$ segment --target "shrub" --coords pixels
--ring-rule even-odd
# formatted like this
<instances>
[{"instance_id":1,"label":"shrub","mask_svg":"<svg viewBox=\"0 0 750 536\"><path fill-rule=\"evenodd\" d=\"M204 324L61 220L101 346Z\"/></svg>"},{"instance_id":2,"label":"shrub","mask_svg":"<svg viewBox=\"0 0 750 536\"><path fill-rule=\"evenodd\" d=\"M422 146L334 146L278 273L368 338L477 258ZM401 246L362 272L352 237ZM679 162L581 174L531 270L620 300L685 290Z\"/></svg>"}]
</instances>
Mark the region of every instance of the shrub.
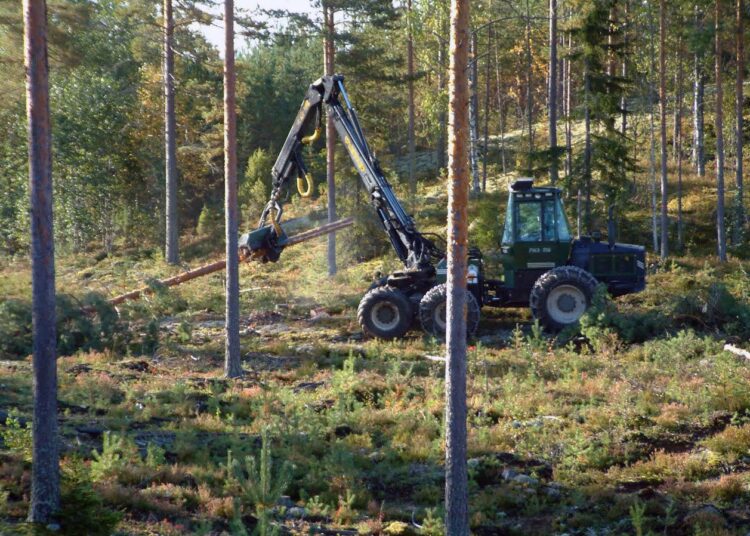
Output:
<instances>
[{"instance_id":1,"label":"shrub","mask_svg":"<svg viewBox=\"0 0 750 536\"><path fill-rule=\"evenodd\" d=\"M238 195L242 213L248 215L249 223L254 224L265 206L271 193L271 171L274 162L270 154L264 148L259 148L252 153L248 160L243 180L240 185Z\"/></svg>"},{"instance_id":2,"label":"shrub","mask_svg":"<svg viewBox=\"0 0 750 536\"><path fill-rule=\"evenodd\" d=\"M30 303L22 300L7 299L0 303L0 356L7 358L16 358L28 356L32 351L32 319Z\"/></svg>"},{"instance_id":3,"label":"shrub","mask_svg":"<svg viewBox=\"0 0 750 536\"><path fill-rule=\"evenodd\" d=\"M113 533L122 516L119 512L115 512L105 507L100 494L92 487L91 476L86 467L81 461L75 460L63 466L61 488L61 508L58 515L61 526L61 534L68 535L108 536Z\"/></svg>"},{"instance_id":4,"label":"shrub","mask_svg":"<svg viewBox=\"0 0 750 536\"><path fill-rule=\"evenodd\" d=\"M25 461L31 462L32 458L32 431L29 425L23 426L16 414L12 412L6 419L5 428L0 431L0 438L7 449L21 455Z\"/></svg>"},{"instance_id":5,"label":"shrub","mask_svg":"<svg viewBox=\"0 0 750 536\"><path fill-rule=\"evenodd\" d=\"M104 432L102 449L101 453L95 450L92 451L91 471L91 475L94 481L103 480L112 476L126 467L141 463L140 455L135 444L127 438L108 431Z\"/></svg>"}]
</instances>

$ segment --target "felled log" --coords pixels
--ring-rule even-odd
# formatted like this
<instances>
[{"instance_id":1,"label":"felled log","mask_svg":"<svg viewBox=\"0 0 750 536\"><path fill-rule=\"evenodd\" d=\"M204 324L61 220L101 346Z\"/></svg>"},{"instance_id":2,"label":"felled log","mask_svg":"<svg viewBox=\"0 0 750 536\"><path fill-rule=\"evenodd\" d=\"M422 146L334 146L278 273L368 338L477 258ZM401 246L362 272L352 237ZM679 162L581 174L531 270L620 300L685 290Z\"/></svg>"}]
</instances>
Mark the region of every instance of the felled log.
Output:
<instances>
[{"instance_id":1,"label":"felled log","mask_svg":"<svg viewBox=\"0 0 750 536\"><path fill-rule=\"evenodd\" d=\"M746 360L750 360L750 351L748 351L727 343L725 344L723 349L733 354L746 359Z\"/></svg>"},{"instance_id":2,"label":"felled log","mask_svg":"<svg viewBox=\"0 0 750 536\"><path fill-rule=\"evenodd\" d=\"M111 305L117 305L126 301L138 299L147 294L154 293L154 287L173 287L194 279L226 269L226 258L196 268L166 279L158 280L154 286L147 286L119 295L108 300ZM320 227L291 236L284 242L284 248L290 247L344 228L353 224L353 218L346 218ZM254 260L240 250L240 262Z\"/></svg>"}]
</instances>

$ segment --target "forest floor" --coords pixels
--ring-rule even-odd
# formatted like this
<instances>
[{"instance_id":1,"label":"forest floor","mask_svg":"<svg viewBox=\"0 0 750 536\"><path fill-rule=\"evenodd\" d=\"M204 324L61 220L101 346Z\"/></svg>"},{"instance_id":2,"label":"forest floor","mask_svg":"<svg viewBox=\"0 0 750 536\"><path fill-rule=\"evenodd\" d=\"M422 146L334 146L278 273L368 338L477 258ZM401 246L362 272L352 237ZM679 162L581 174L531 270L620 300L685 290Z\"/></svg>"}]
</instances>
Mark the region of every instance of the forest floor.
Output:
<instances>
[{"instance_id":1,"label":"forest floor","mask_svg":"<svg viewBox=\"0 0 750 536\"><path fill-rule=\"evenodd\" d=\"M415 330L404 340L389 343L364 339L356 322L356 305L375 273L397 267L391 254L357 263L344 230L339 275L326 277L325 238L284 253L278 265L245 265L241 270L241 335L244 377L236 381L223 379L223 276L218 273L120 308L118 319L101 314L91 325L72 315L59 328L71 355L60 357L58 369L64 491L62 529L65 534L250 534L261 518L293 534L439 534L443 485L443 347ZM579 329L553 340L537 331L526 310L487 310L468 355L470 506L474 534L577 535L619 534L746 535L750 527L750 363L722 350L725 341L748 348L750 281L739 259L720 267L707 256L692 254L663 263L651 261L647 291L600 304ZM30 480L31 361L20 342L27 335L9 304L29 299L29 274L26 260L4 262L0 271L0 295L8 297L0 315L5 355L0 363L0 534L25 534ZM84 302L86 292L97 291L110 296L180 270L163 264L156 252L133 248L108 255L80 254L58 258L57 289ZM220 237L198 239L183 247L184 264L194 267L219 254ZM497 197L472 214L503 214ZM441 212L417 214L440 230ZM489 223L476 220L473 227L480 236ZM273 466L261 462L264 442ZM258 466L269 471L259 479Z\"/></svg>"}]
</instances>

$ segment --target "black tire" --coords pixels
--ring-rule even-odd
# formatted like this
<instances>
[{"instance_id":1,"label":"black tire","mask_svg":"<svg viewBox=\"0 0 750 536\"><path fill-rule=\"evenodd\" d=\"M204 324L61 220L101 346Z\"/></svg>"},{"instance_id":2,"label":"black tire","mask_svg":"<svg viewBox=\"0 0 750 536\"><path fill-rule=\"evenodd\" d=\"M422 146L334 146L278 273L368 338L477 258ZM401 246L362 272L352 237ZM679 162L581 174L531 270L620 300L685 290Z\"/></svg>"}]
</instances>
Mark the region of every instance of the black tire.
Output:
<instances>
[{"instance_id":1,"label":"black tire","mask_svg":"<svg viewBox=\"0 0 750 536\"><path fill-rule=\"evenodd\" d=\"M531 290L529 303L533 316L546 331L557 332L568 326L576 323L589 307L598 281L588 272L576 266L560 266L545 273L538 279Z\"/></svg>"},{"instance_id":2,"label":"black tire","mask_svg":"<svg viewBox=\"0 0 750 536\"><path fill-rule=\"evenodd\" d=\"M426 293L420 302L419 309L419 316L421 325L423 329L427 334L444 340L446 335L446 329L445 320L447 297L447 284L441 284L435 286ZM473 337L477 331L480 317L480 307L473 293L467 290L467 338Z\"/></svg>"},{"instance_id":3,"label":"black tire","mask_svg":"<svg viewBox=\"0 0 750 536\"><path fill-rule=\"evenodd\" d=\"M360 325L365 333L371 336L386 340L402 338L411 326L413 318L412 306L405 294L398 289L388 286L381 286L368 291L361 300L358 308L357 317Z\"/></svg>"}]
</instances>

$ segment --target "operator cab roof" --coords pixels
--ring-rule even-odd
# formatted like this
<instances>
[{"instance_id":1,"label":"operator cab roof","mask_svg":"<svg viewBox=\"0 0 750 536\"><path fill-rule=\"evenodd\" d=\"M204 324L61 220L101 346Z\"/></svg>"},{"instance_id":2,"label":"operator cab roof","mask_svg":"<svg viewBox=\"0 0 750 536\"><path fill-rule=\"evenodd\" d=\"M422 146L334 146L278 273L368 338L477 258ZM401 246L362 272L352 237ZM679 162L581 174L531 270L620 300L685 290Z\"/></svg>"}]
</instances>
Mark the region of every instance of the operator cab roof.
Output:
<instances>
[{"instance_id":1,"label":"operator cab roof","mask_svg":"<svg viewBox=\"0 0 750 536\"><path fill-rule=\"evenodd\" d=\"M520 178L511 183L510 188L509 188L511 192L528 192L532 190L535 192L559 193L561 191L557 188L553 187L538 187L534 188L533 184L534 180L533 178Z\"/></svg>"}]
</instances>

